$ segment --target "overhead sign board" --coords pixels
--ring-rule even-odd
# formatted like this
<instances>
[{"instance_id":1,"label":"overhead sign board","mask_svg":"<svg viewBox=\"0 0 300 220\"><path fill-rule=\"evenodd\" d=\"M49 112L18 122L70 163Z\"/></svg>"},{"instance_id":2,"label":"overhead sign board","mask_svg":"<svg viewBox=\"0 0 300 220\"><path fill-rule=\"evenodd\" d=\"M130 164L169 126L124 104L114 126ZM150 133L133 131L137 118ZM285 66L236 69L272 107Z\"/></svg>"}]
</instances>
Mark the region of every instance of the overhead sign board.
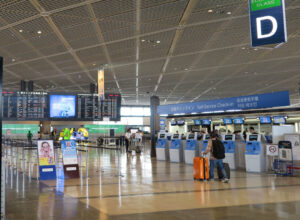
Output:
<instances>
[{"instance_id":1,"label":"overhead sign board","mask_svg":"<svg viewBox=\"0 0 300 220\"><path fill-rule=\"evenodd\" d=\"M287 42L286 20L285 11L285 4L284 0L249 0L250 22L252 45L253 47L271 44L279 44Z\"/></svg>"},{"instance_id":2,"label":"overhead sign board","mask_svg":"<svg viewBox=\"0 0 300 220\"><path fill-rule=\"evenodd\" d=\"M184 103L167 105L160 105L157 110L158 114L162 115L162 114L166 115L171 114L181 114L202 113L207 112L212 113L215 111L241 110L255 109L268 108L283 106L289 106L290 102L289 91L282 91L280 92L268 93L262 94L245 96L229 98L197 102Z\"/></svg>"}]
</instances>

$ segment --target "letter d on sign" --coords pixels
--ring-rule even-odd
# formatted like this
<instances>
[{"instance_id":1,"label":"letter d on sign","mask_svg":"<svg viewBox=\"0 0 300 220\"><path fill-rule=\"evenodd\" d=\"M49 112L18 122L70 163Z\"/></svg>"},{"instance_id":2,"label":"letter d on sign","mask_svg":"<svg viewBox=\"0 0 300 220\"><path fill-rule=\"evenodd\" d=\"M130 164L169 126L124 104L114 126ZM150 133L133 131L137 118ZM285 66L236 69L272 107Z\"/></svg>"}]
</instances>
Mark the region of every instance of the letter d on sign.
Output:
<instances>
[{"instance_id":1,"label":"letter d on sign","mask_svg":"<svg viewBox=\"0 0 300 220\"><path fill-rule=\"evenodd\" d=\"M265 17L260 17L256 18L257 34L257 38L259 39L268 38L274 35L276 32L278 28L278 24L275 18L271 16L263 16ZM266 21L267 20L271 21L272 25L272 29L271 32L270 32L266 34L262 34L262 24L261 26L262 21Z\"/></svg>"}]
</instances>

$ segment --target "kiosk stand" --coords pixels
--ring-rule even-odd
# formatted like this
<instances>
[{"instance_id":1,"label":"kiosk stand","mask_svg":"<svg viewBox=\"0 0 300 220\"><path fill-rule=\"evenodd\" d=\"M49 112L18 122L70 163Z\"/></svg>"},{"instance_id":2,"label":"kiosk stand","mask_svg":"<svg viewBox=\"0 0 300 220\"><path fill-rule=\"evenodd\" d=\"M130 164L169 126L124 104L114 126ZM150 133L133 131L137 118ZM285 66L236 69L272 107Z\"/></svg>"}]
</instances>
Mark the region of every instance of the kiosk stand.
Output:
<instances>
[{"instance_id":1,"label":"kiosk stand","mask_svg":"<svg viewBox=\"0 0 300 220\"><path fill-rule=\"evenodd\" d=\"M265 150L266 152L265 141L264 136L259 134L249 134L247 135L246 148L245 156L246 166L246 171L249 172L261 172L265 171L266 167L266 163Z\"/></svg>"},{"instance_id":2,"label":"kiosk stand","mask_svg":"<svg viewBox=\"0 0 300 220\"><path fill-rule=\"evenodd\" d=\"M169 159L169 146L166 134L164 133L159 133L159 137L157 141L156 148L156 156L157 160L163 160L165 161Z\"/></svg>"},{"instance_id":3,"label":"kiosk stand","mask_svg":"<svg viewBox=\"0 0 300 220\"><path fill-rule=\"evenodd\" d=\"M203 137L202 146L200 150L202 151L200 152L204 152L206 150L208 143L210 139L210 135L208 134L204 134Z\"/></svg>"},{"instance_id":4,"label":"kiosk stand","mask_svg":"<svg viewBox=\"0 0 300 220\"><path fill-rule=\"evenodd\" d=\"M235 139L235 135L233 134L225 134L227 135L222 135L223 137L223 141L222 141L225 148L225 157L224 162L229 164L229 166L231 170L235 170L236 168L236 150Z\"/></svg>"},{"instance_id":5,"label":"kiosk stand","mask_svg":"<svg viewBox=\"0 0 300 220\"><path fill-rule=\"evenodd\" d=\"M294 167L293 156L292 147L292 143L289 141L279 141L278 146L279 152L278 159L275 159L273 163L273 166L275 174L285 176L293 176Z\"/></svg>"},{"instance_id":6,"label":"kiosk stand","mask_svg":"<svg viewBox=\"0 0 300 220\"><path fill-rule=\"evenodd\" d=\"M182 162L183 160L183 147L181 137L181 135L177 134L173 134L171 141L170 150L170 161L173 162Z\"/></svg>"},{"instance_id":7,"label":"kiosk stand","mask_svg":"<svg viewBox=\"0 0 300 220\"><path fill-rule=\"evenodd\" d=\"M198 157L199 155L199 148L197 138L197 134L194 134L192 133L187 136L186 145L184 151L184 155L185 163L188 164L193 164L194 157Z\"/></svg>"}]
</instances>

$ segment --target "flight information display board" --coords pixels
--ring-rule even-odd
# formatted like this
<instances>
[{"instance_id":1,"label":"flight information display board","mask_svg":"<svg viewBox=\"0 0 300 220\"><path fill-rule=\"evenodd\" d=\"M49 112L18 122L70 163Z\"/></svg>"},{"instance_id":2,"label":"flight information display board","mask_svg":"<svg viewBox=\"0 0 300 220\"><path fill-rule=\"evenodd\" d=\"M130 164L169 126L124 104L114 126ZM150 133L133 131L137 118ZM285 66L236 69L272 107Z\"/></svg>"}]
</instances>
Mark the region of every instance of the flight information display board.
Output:
<instances>
[{"instance_id":1,"label":"flight information display board","mask_svg":"<svg viewBox=\"0 0 300 220\"><path fill-rule=\"evenodd\" d=\"M3 91L3 120L44 120L48 118L48 94L41 92L7 92Z\"/></svg>"},{"instance_id":2,"label":"flight information display board","mask_svg":"<svg viewBox=\"0 0 300 220\"><path fill-rule=\"evenodd\" d=\"M105 100L99 100L97 94L78 94L76 100L76 112L74 118L66 118L62 119L50 118L49 98L49 94L44 92L3 92L3 120L18 120L22 121L29 120L68 120L75 121L73 120L82 121L100 121L104 118L109 118L110 121L120 121L121 98L120 94L105 94Z\"/></svg>"}]
</instances>

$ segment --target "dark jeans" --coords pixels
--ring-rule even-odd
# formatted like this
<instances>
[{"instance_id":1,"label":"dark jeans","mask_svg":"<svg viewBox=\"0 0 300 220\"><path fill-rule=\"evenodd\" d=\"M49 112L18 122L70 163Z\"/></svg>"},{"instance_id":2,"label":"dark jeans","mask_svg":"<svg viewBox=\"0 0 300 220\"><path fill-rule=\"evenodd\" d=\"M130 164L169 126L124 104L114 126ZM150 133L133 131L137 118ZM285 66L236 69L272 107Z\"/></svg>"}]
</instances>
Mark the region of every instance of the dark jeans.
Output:
<instances>
[{"instance_id":1,"label":"dark jeans","mask_svg":"<svg viewBox=\"0 0 300 220\"><path fill-rule=\"evenodd\" d=\"M223 164L223 160L221 159L218 159L214 160L210 160L210 172L209 170L210 175L210 179L214 179L214 168L216 164L219 168L220 169L221 169L223 176L223 178L228 178L224 167Z\"/></svg>"},{"instance_id":2,"label":"dark jeans","mask_svg":"<svg viewBox=\"0 0 300 220\"><path fill-rule=\"evenodd\" d=\"M127 152L128 152L129 144L129 140L127 139L125 139L126 151Z\"/></svg>"}]
</instances>

